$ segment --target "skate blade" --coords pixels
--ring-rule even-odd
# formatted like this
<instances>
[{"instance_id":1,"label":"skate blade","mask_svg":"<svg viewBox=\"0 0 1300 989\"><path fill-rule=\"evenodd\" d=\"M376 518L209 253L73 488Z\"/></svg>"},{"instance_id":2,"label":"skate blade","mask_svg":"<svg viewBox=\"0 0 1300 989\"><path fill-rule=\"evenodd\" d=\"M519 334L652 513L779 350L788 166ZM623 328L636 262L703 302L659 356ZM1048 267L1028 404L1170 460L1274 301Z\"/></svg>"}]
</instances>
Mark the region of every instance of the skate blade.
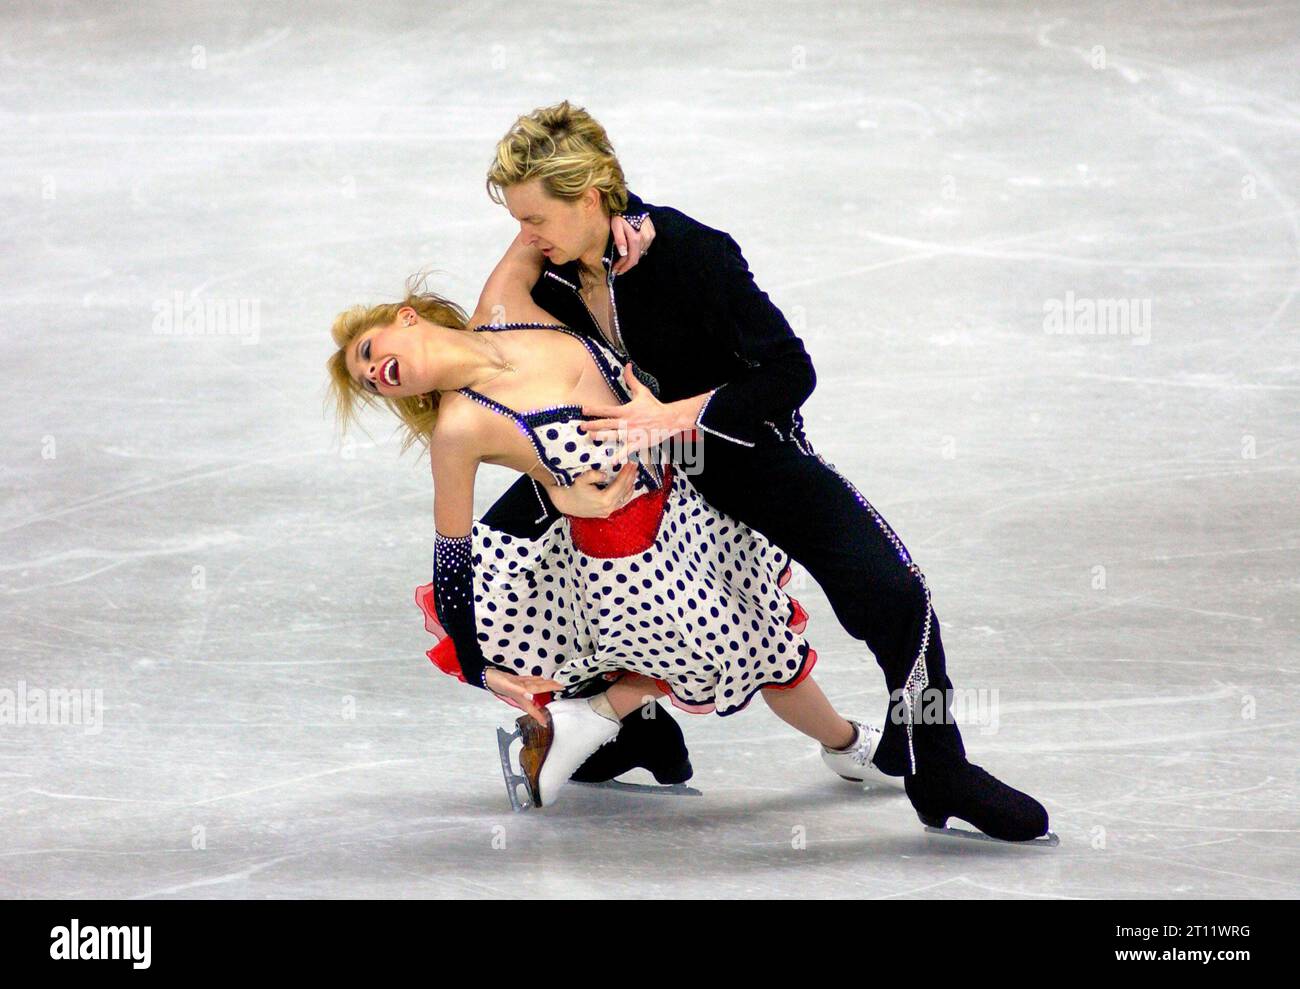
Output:
<instances>
[{"instance_id":1,"label":"skate blade","mask_svg":"<svg viewBox=\"0 0 1300 989\"><path fill-rule=\"evenodd\" d=\"M684 783L667 785L659 784L648 784L628 783L615 780L593 782L571 781L570 785L592 788L601 788L621 791L627 793L660 795L669 796L703 796L701 791Z\"/></svg>"},{"instance_id":2,"label":"skate blade","mask_svg":"<svg viewBox=\"0 0 1300 989\"><path fill-rule=\"evenodd\" d=\"M923 828L927 834L944 838L954 838L987 843L998 846L1013 847L1057 847L1060 843L1059 836L1051 831L1037 838L1021 841L1012 841L995 838L978 831L947 827L935 827L927 825Z\"/></svg>"},{"instance_id":3,"label":"skate blade","mask_svg":"<svg viewBox=\"0 0 1300 989\"><path fill-rule=\"evenodd\" d=\"M878 792L882 791L897 792L904 792L905 788L902 777L891 777L884 774L875 774L861 778L858 778L837 774L842 779L857 786L865 792Z\"/></svg>"},{"instance_id":4,"label":"skate blade","mask_svg":"<svg viewBox=\"0 0 1300 989\"><path fill-rule=\"evenodd\" d=\"M522 737L522 730L518 728L511 733L502 728L497 728L497 737L503 774L511 806L515 812L522 812L533 808L531 792L527 778L521 773L516 771L510 757L510 747L513 741ZM518 791L521 785L527 797L521 798Z\"/></svg>"}]
</instances>

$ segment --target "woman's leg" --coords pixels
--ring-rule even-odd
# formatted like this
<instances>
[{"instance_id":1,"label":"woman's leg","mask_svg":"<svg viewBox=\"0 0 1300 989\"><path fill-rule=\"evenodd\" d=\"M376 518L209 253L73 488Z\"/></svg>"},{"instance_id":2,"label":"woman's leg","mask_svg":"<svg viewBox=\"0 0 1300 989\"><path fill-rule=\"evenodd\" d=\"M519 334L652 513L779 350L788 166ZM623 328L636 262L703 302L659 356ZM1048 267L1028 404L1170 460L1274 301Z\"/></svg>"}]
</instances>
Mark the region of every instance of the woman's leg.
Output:
<instances>
[{"instance_id":1,"label":"woman's leg","mask_svg":"<svg viewBox=\"0 0 1300 989\"><path fill-rule=\"evenodd\" d=\"M794 688L766 688L761 691L764 701L775 714L792 727L832 749L841 749L851 744L856 739L856 730L848 721L838 714L812 677L808 676Z\"/></svg>"},{"instance_id":2,"label":"woman's leg","mask_svg":"<svg viewBox=\"0 0 1300 989\"><path fill-rule=\"evenodd\" d=\"M661 695L653 679L637 673L625 672L621 678L610 686L605 693L606 699L620 720L647 704L658 699Z\"/></svg>"},{"instance_id":3,"label":"woman's leg","mask_svg":"<svg viewBox=\"0 0 1300 989\"><path fill-rule=\"evenodd\" d=\"M856 739L856 729L845 719L838 714L810 675L794 688L761 690L764 700L776 715L797 730L834 749L844 748ZM605 697L620 720L660 695L654 681L649 677L629 672L607 689Z\"/></svg>"}]
</instances>

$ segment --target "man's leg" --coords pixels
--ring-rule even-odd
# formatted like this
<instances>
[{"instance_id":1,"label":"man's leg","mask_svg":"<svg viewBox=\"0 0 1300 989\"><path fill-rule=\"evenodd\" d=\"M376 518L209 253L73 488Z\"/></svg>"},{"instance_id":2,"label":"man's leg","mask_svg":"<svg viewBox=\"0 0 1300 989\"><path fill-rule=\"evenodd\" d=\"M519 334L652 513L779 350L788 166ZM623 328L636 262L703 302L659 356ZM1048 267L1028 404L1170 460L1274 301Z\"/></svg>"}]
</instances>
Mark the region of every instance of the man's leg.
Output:
<instances>
[{"instance_id":1,"label":"man's leg","mask_svg":"<svg viewBox=\"0 0 1300 989\"><path fill-rule=\"evenodd\" d=\"M793 687L767 688L760 692L769 709L787 724L830 749L844 750L857 740L858 732L854 725L837 711L810 675Z\"/></svg>"},{"instance_id":2,"label":"man's leg","mask_svg":"<svg viewBox=\"0 0 1300 989\"><path fill-rule=\"evenodd\" d=\"M943 829L952 816L967 821L989 837L1010 841L1040 840L1052 844L1047 811L1032 797L1005 784L966 759L961 737L948 705L951 690L939 628L923 575L894 531L851 483L818 456L802 438L747 451L710 436L703 448L704 473L694 479L699 490L713 506L757 529L804 566L825 591L844 629L867 643L884 672L892 700L882 739L872 762L881 772L904 776L907 795L923 824ZM918 720L911 730L892 715L897 697L914 696ZM934 690L941 691L937 724L929 701Z\"/></svg>"},{"instance_id":3,"label":"man's leg","mask_svg":"<svg viewBox=\"0 0 1300 989\"><path fill-rule=\"evenodd\" d=\"M537 490L541 487L527 476L521 476L498 499L483 516L482 520L486 525L512 535L533 539L541 535L560 518L560 514L551 504L544 492Z\"/></svg>"},{"instance_id":4,"label":"man's leg","mask_svg":"<svg viewBox=\"0 0 1300 989\"><path fill-rule=\"evenodd\" d=\"M825 592L840 623L849 634L867 643L883 672L893 702L910 683L944 691L951 689L939 627L924 577L897 535L852 485L820 458L787 441L748 450L709 436L703 446L703 472L691 479L711 505L762 533L804 567ZM942 766L966 760L959 729L946 707L943 724L915 724L909 748L908 728L896 717L886 716L883 737L873 761L886 774L903 775L923 765ZM917 704L918 720L924 702Z\"/></svg>"}]
</instances>

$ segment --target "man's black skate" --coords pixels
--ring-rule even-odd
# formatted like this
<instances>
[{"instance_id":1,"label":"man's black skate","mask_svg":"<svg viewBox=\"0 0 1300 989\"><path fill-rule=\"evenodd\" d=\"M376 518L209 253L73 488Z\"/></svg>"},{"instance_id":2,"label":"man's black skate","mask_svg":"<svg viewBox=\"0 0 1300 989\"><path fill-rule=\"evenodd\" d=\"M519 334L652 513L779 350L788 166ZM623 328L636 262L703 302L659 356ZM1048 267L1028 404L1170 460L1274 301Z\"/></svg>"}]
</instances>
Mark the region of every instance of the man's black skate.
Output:
<instances>
[{"instance_id":1,"label":"man's black skate","mask_svg":"<svg viewBox=\"0 0 1300 989\"><path fill-rule=\"evenodd\" d=\"M905 777L905 789L921 821L929 831L958 837L1056 846L1060 839L1049 830L1049 819L1045 808L1034 798L1003 783L977 765L962 761L956 765ZM948 828L947 823L950 817L958 818L974 826L980 833Z\"/></svg>"},{"instance_id":2,"label":"man's black skate","mask_svg":"<svg viewBox=\"0 0 1300 989\"><path fill-rule=\"evenodd\" d=\"M573 782L596 783L609 781L636 768L644 768L650 771L658 783L668 785L681 784L690 779L693 771L680 726L656 701L651 712L643 708L633 712L623 719L619 733L613 741L601 747L570 776Z\"/></svg>"}]
</instances>

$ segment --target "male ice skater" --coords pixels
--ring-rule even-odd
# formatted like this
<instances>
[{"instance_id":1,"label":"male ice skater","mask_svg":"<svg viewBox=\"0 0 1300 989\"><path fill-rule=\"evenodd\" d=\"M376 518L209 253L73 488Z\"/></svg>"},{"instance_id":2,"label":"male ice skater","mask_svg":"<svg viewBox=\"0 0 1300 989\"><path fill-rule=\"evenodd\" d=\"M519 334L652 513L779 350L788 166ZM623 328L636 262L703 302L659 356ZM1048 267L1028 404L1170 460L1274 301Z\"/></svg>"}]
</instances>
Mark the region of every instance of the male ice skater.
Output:
<instances>
[{"instance_id":1,"label":"male ice skater","mask_svg":"<svg viewBox=\"0 0 1300 989\"><path fill-rule=\"evenodd\" d=\"M623 173L602 128L583 110L566 102L522 116L499 143L488 176L489 193L517 219L526 242L546 256L531 295L538 305L575 330L598 336L634 363L640 383L630 404L582 410L600 418L584 424L594 435L615 438L620 427L644 435L694 434L700 442L699 469L691 479L710 504L761 532L803 566L824 590L842 627L869 647L885 676L891 699L884 731L869 760L879 772L904 779L905 790L922 823L940 829L957 817L997 840L1026 841L1050 835L1043 805L969 762L949 704L951 687L940 632L925 577L896 533L859 491L812 447L798 409L816 386L812 361L778 308L756 284L734 239L671 208L645 204L626 190ZM547 498L529 478L522 478L494 505L483 521L507 531L536 536L564 513L577 516L607 516L631 495L632 464L603 489L588 478ZM648 213L657 233L652 247L635 267L615 278L618 257L608 215L620 212L634 221ZM594 186L609 209L578 211L576 202ZM651 759L659 738L642 740ZM676 731L663 737L663 744L681 745Z\"/></svg>"}]
</instances>

